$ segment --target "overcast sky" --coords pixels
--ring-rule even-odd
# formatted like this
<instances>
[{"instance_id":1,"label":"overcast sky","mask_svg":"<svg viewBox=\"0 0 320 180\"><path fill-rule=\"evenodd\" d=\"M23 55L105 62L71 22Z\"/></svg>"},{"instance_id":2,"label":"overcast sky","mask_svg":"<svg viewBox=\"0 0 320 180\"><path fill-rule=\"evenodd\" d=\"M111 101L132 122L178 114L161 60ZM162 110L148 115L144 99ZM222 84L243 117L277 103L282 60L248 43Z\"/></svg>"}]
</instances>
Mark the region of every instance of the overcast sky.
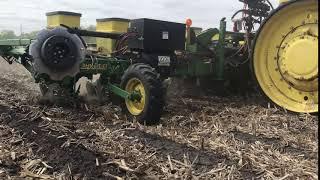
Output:
<instances>
[{"instance_id":1,"label":"overcast sky","mask_svg":"<svg viewBox=\"0 0 320 180\"><path fill-rule=\"evenodd\" d=\"M237 0L0 0L0 31L6 29L12 29L18 34L20 34L20 25L22 26L23 32L28 32L41 29L46 26L46 18L45 13L52 11L69 11L82 13L81 26L95 25L97 18L119 17L131 19L138 18L151 18L184 23L186 18L189 17L193 20L193 26L204 27L202 28L214 27L218 27L221 17L227 17L230 23L230 18L234 12L244 6ZM271 0L275 7L277 4L277 0ZM229 27L231 27L229 22Z\"/></svg>"}]
</instances>

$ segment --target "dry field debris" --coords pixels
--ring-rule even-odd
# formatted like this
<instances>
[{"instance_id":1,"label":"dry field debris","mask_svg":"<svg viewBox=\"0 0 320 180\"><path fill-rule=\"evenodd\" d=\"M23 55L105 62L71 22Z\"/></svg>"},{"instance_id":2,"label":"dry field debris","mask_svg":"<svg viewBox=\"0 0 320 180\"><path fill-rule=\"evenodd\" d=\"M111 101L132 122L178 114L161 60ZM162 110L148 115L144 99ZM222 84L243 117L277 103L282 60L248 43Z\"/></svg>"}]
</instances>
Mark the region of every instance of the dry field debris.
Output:
<instances>
[{"instance_id":1,"label":"dry field debris","mask_svg":"<svg viewBox=\"0 0 320 180\"><path fill-rule=\"evenodd\" d=\"M260 95L252 95L248 98L234 96L230 97L201 96L181 95L175 94L175 98L168 97L168 102L160 125L147 127L135 122L128 122L118 107L111 104L100 106L81 103L71 106L44 105L38 103L39 90L26 71L17 65L8 66L0 59L0 179L151 179L300 179L318 179L318 116L304 114L298 115L288 113L280 109L267 104Z\"/></svg>"}]
</instances>

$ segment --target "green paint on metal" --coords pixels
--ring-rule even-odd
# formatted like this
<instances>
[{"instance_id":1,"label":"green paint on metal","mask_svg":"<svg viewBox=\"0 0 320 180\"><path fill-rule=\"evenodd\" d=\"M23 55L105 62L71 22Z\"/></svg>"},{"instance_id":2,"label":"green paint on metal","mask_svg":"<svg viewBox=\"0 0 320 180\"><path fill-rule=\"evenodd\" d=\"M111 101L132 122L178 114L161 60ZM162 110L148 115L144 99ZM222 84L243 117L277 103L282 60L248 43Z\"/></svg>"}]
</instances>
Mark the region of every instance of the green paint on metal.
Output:
<instances>
[{"instance_id":1,"label":"green paint on metal","mask_svg":"<svg viewBox=\"0 0 320 180\"><path fill-rule=\"evenodd\" d=\"M176 67L174 71L173 76L199 77L203 76L214 75L214 71L212 59L208 58L207 58L202 54L206 54L210 56L214 56L214 49L209 49L210 46L212 42L212 37L217 34L219 34L219 30L216 28L211 28L207 30L200 33L195 39L196 43L192 44L187 44L186 49L190 56L189 56L188 60L182 60L182 62L179 62Z\"/></svg>"},{"instance_id":2,"label":"green paint on metal","mask_svg":"<svg viewBox=\"0 0 320 180\"><path fill-rule=\"evenodd\" d=\"M17 57L21 56L26 53L26 48L24 47L14 47L16 48L12 48L11 50L7 52L8 54L9 55L13 55L11 56Z\"/></svg>"},{"instance_id":3,"label":"green paint on metal","mask_svg":"<svg viewBox=\"0 0 320 180\"><path fill-rule=\"evenodd\" d=\"M112 57L100 56L96 57L91 57L87 58L82 62L80 66L80 70L82 74L102 74L103 76L118 75L122 75L127 68L129 67L130 63L128 60L123 60Z\"/></svg>"},{"instance_id":4,"label":"green paint on metal","mask_svg":"<svg viewBox=\"0 0 320 180\"><path fill-rule=\"evenodd\" d=\"M0 56L1 56L10 64L14 61L18 63L23 65L31 74L34 74L34 70L30 62L26 61L25 56L23 56L27 54L27 46L22 46L30 43L30 39L29 41L25 40L17 41L8 41L10 40L5 41L1 40L3 41L0 41L1 45L0 46ZM16 46L11 46L14 45Z\"/></svg>"},{"instance_id":5,"label":"green paint on metal","mask_svg":"<svg viewBox=\"0 0 320 180\"><path fill-rule=\"evenodd\" d=\"M198 77L207 76L213 74L213 63L206 61L202 59L192 59L187 63L179 64L175 69L174 75L172 76L177 76Z\"/></svg>"},{"instance_id":6,"label":"green paint on metal","mask_svg":"<svg viewBox=\"0 0 320 180\"><path fill-rule=\"evenodd\" d=\"M208 47L212 41L211 41L213 36L214 36L217 34L219 34L219 30L216 28L211 28L209 29L204 31L198 34L195 39L195 43L192 44L190 43L191 41L186 44L186 50L189 52L193 53L197 53L203 51L209 51Z\"/></svg>"},{"instance_id":7,"label":"green paint on metal","mask_svg":"<svg viewBox=\"0 0 320 180\"><path fill-rule=\"evenodd\" d=\"M187 44L186 47L186 49L188 52L195 53L198 51L198 47L197 49L198 45L196 44Z\"/></svg>"},{"instance_id":8,"label":"green paint on metal","mask_svg":"<svg viewBox=\"0 0 320 180\"><path fill-rule=\"evenodd\" d=\"M0 46L26 46L30 45L33 41L34 40L28 39L10 39L6 40L0 40Z\"/></svg>"},{"instance_id":9,"label":"green paint on metal","mask_svg":"<svg viewBox=\"0 0 320 180\"><path fill-rule=\"evenodd\" d=\"M212 37L213 37L217 34L219 34L219 30L216 28L211 28L207 30L202 32L198 35L196 39L197 39L197 43L199 47L199 48L203 49L207 49L209 44L212 42Z\"/></svg>"},{"instance_id":10,"label":"green paint on metal","mask_svg":"<svg viewBox=\"0 0 320 180\"><path fill-rule=\"evenodd\" d=\"M218 47L218 57L215 63L215 78L218 80L224 80L224 71L225 53L225 44L226 26L226 22L224 17L220 22L219 40Z\"/></svg>"},{"instance_id":11,"label":"green paint on metal","mask_svg":"<svg viewBox=\"0 0 320 180\"><path fill-rule=\"evenodd\" d=\"M11 40L0 40L0 56L2 56L6 59L10 59L12 57L16 58L14 60L18 62L16 63L21 63L20 61L20 57L25 54L26 54L26 47L31 44L31 40L24 39L18 40L20 39L15 39Z\"/></svg>"},{"instance_id":12,"label":"green paint on metal","mask_svg":"<svg viewBox=\"0 0 320 180\"><path fill-rule=\"evenodd\" d=\"M128 92L122 89L117 86L110 83L109 82L106 86L107 89L111 92L123 98L124 99L128 99L132 101L140 101L142 97L140 92L135 91L131 93Z\"/></svg>"},{"instance_id":13,"label":"green paint on metal","mask_svg":"<svg viewBox=\"0 0 320 180\"><path fill-rule=\"evenodd\" d=\"M127 99L130 95L130 93L118 87L117 86L110 83L109 82L106 86L107 89L111 92L125 99Z\"/></svg>"}]
</instances>

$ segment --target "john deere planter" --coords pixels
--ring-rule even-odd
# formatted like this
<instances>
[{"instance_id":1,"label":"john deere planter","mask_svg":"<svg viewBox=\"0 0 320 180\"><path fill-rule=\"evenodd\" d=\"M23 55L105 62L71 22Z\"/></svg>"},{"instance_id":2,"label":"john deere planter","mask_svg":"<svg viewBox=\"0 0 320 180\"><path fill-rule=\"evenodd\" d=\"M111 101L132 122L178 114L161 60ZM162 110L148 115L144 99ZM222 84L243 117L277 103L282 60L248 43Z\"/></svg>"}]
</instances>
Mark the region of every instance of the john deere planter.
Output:
<instances>
[{"instance_id":1,"label":"john deere planter","mask_svg":"<svg viewBox=\"0 0 320 180\"><path fill-rule=\"evenodd\" d=\"M268 0L240 0L245 4L245 8L236 12L231 19L234 26L232 31L227 31L226 18L221 19L219 28L212 28L199 32L197 28L192 27L192 22L189 18L186 24L147 19L137 19L131 20L116 18L97 19L97 31L88 31L79 29L81 14L60 11L48 13L48 24L46 29L41 31L34 40L0 40L0 54L9 64L14 61L19 63L29 70L40 87L44 95L49 92L53 93L52 88L58 86L72 96L78 96L75 84L82 76L91 79L94 74L100 74L99 85L104 90L99 92L110 93L122 98L124 110L132 117L136 118L142 123L151 124L159 122L164 104L164 88L161 82L170 77L193 79L194 83L205 88L221 89L225 84L229 84L241 91L252 82L261 89L268 98L277 105L294 112L305 113L318 112L318 1L312 0L298 0L282 2L280 6L274 9ZM97 44L90 44L86 42L84 37L97 38Z\"/></svg>"}]
</instances>

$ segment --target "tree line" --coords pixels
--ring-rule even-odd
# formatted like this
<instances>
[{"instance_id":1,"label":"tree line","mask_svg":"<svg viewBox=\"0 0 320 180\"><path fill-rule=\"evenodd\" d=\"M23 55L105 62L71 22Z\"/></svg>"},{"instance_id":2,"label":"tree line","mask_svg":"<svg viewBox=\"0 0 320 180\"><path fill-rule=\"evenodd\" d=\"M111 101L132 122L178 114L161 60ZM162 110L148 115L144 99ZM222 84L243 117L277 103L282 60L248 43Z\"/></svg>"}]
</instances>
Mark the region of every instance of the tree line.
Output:
<instances>
[{"instance_id":1,"label":"tree line","mask_svg":"<svg viewBox=\"0 0 320 180\"><path fill-rule=\"evenodd\" d=\"M16 35L14 31L12 30L2 30L0 33L0 39L31 39L35 38L37 33L38 33L38 31L34 31L27 33L23 33L20 35Z\"/></svg>"}]
</instances>

